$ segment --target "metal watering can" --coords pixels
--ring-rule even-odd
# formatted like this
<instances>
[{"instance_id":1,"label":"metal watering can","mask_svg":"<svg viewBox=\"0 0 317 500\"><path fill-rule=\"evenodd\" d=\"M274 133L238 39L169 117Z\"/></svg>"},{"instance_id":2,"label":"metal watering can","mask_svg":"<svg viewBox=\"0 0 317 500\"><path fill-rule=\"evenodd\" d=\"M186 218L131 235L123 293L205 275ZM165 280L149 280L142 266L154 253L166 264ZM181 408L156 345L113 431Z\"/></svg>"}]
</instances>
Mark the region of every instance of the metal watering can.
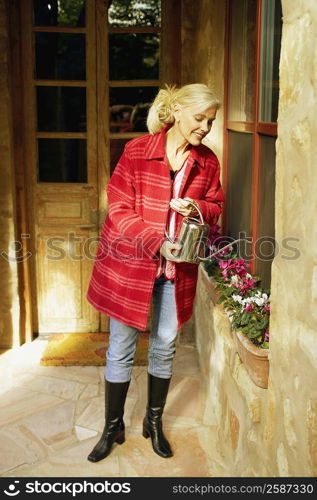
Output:
<instances>
[{"instance_id":1,"label":"metal watering can","mask_svg":"<svg viewBox=\"0 0 317 500\"><path fill-rule=\"evenodd\" d=\"M194 206L199 213L200 219L192 217L184 217L178 239L173 243L178 243L182 245L181 250L174 250L173 254L177 259L178 262L200 263L200 258L204 258L207 239L211 227L205 223L201 212L199 208L196 204L190 202L190 204ZM169 241L173 242L167 234L165 233Z\"/></svg>"},{"instance_id":2,"label":"metal watering can","mask_svg":"<svg viewBox=\"0 0 317 500\"><path fill-rule=\"evenodd\" d=\"M205 223L201 212L198 206L194 203L190 202L196 209L198 211L200 219L192 217L184 217L179 235L177 241L173 242L165 231L165 233L170 242L182 245L182 249L173 251L173 255L177 258L177 262L185 262L198 264L202 261L209 260L222 251L234 243L243 240L241 239L237 239L214 252L206 257L207 241L210 229L209 225Z\"/></svg>"}]
</instances>

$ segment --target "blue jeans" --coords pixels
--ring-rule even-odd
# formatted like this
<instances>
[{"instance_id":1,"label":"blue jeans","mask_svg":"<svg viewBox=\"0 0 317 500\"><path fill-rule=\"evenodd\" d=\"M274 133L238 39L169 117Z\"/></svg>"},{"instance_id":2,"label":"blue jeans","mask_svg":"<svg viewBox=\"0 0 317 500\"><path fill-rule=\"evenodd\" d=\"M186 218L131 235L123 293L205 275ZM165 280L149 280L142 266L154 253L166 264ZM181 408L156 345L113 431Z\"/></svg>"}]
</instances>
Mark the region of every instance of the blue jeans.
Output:
<instances>
[{"instance_id":1,"label":"blue jeans","mask_svg":"<svg viewBox=\"0 0 317 500\"><path fill-rule=\"evenodd\" d=\"M148 372L154 376L167 379L171 377L172 373L172 365L175 352L175 341L177 334L177 323L176 304L174 292L174 283L163 276L155 280L153 292L152 328L149 339L148 364ZM110 333L109 346L106 353L106 360L105 379L110 382L125 382L130 381L133 364L133 360L136 348L139 329L126 325L110 317Z\"/></svg>"}]
</instances>

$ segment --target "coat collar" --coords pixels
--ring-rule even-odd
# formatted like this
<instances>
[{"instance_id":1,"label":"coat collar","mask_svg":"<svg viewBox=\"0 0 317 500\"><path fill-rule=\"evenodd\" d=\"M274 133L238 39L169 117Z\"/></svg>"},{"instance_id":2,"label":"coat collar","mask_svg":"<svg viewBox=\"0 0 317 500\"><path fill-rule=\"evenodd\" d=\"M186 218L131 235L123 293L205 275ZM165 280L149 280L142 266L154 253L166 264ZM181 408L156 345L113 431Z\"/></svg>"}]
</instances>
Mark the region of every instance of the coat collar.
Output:
<instances>
[{"instance_id":1,"label":"coat collar","mask_svg":"<svg viewBox=\"0 0 317 500\"><path fill-rule=\"evenodd\" d=\"M149 139L146 150L146 160L159 159L164 159L165 155L165 149L166 133L169 127L170 126L166 126L158 134L149 135ZM192 159L192 165L196 161L203 169L205 166L205 146L201 145L192 147L189 157Z\"/></svg>"}]
</instances>

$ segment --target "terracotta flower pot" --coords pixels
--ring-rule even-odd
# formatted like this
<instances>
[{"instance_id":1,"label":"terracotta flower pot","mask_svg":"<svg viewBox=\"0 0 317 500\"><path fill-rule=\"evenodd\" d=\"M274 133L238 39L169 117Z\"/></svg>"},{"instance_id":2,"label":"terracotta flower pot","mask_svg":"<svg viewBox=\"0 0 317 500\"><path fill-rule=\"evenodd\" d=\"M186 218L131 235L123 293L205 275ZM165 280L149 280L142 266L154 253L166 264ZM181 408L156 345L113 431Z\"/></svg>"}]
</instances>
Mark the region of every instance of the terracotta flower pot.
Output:
<instances>
[{"instance_id":1,"label":"terracotta flower pot","mask_svg":"<svg viewBox=\"0 0 317 500\"><path fill-rule=\"evenodd\" d=\"M249 375L253 382L258 386L265 389L268 387L269 365L268 349L263 349L255 345L251 341L246 335L239 331L234 330L233 334L237 351L241 360L244 364Z\"/></svg>"}]
</instances>

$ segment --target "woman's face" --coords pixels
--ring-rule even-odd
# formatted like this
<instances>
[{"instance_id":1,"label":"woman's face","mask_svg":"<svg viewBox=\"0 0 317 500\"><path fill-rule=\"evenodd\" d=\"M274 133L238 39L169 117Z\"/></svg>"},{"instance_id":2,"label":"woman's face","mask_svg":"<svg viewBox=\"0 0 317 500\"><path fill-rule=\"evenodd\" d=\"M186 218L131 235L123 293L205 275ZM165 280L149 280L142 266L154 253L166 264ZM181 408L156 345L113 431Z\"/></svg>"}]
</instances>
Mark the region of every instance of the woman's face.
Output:
<instances>
[{"instance_id":1,"label":"woman's face","mask_svg":"<svg viewBox=\"0 0 317 500\"><path fill-rule=\"evenodd\" d=\"M211 131L212 124L216 117L217 107L210 107L202 111L198 111L196 106L181 107L176 105L174 114L175 118L175 123L180 133L185 140L192 145L195 146L199 145L204 137Z\"/></svg>"}]
</instances>

